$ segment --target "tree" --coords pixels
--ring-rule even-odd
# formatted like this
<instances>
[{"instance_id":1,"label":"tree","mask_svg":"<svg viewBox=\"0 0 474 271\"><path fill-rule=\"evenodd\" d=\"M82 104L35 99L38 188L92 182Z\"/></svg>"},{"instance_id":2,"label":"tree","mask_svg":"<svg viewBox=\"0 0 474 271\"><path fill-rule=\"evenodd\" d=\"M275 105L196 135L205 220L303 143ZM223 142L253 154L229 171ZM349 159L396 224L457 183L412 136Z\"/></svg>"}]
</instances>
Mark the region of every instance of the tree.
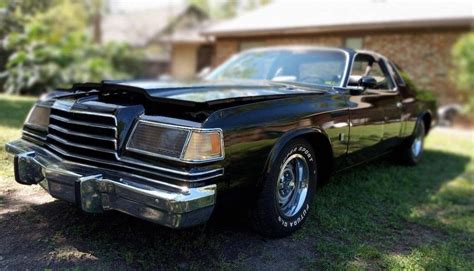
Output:
<instances>
[{"instance_id":1,"label":"tree","mask_svg":"<svg viewBox=\"0 0 474 271\"><path fill-rule=\"evenodd\" d=\"M136 63L141 60L141 55L137 54L126 45L116 44L95 44L87 34L88 16L83 1L61 0L45 9L31 14L26 18L23 26L8 33L2 45L4 50L10 52L5 69L0 75L5 81L4 89L7 93L24 94L36 94L59 87L67 87L76 82L95 81L106 79L126 79L136 75L131 71L138 70Z\"/></svg>"},{"instance_id":2,"label":"tree","mask_svg":"<svg viewBox=\"0 0 474 271\"><path fill-rule=\"evenodd\" d=\"M102 19L102 15L106 9L105 2L102 0L84 0L84 3L88 12L88 21L89 23L92 27L92 35L94 42L99 43L101 42L102 38L102 31L101 27Z\"/></svg>"},{"instance_id":3,"label":"tree","mask_svg":"<svg viewBox=\"0 0 474 271\"><path fill-rule=\"evenodd\" d=\"M208 14L210 17L211 15L211 9L208 0L188 0L188 4L192 5L197 7Z\"/></svg>"},{"instance_id":4,"label":"tree","mask_svg":"<svg viewBox=\"0 0 474 271\"><path fill-rule=\"evenodd\" d=\"M229 18L233 17L237 14L238 2L237 0L222 0L221 3L218 8L219 13L216 14L218 14L217 16L221 18Z\"/></svg>"},{"instance_id":5,"label":"tree","mask_svg":"<svg viewBox=\"0 0 474 271\"><path fill-rule=\"evenodd\" d=\"M0 19L0 38L4 37L9 33L13 31L22 31L24 26L29 19L37 13L42 12L46 10L50 7L56 4L57 1L53 0L49 1L45 0L0 0L0 7L5 8L5 13Z\"/></svg>"},{"instance_id":6,"label":"tree","mask_svg":"<svg viewBox=\"0 0 474 271\"><path fill-rule=\"evenodd\" d=\"M197 6L202 10L206 12L211 18L223 19L230 18L235 16L242 11L249 11L265 5L271 2L271 0L223 0L212 2L207 1L209 0L187 0L188 4Z\"/></svg>"},{"instance_id":7,"label":"tree","mask_svg":"<svg viewBox=\"0 0 474 271\"><path fill-rule=\"evenodd\" d=\"M454 46L452 52L454 67L452 74L454 81L459 90L463 91L467 97L468 103L467 107L470 112L474 114L474 33L470 33L465 35L458 40Z\"/></svg>"}]
</instances>

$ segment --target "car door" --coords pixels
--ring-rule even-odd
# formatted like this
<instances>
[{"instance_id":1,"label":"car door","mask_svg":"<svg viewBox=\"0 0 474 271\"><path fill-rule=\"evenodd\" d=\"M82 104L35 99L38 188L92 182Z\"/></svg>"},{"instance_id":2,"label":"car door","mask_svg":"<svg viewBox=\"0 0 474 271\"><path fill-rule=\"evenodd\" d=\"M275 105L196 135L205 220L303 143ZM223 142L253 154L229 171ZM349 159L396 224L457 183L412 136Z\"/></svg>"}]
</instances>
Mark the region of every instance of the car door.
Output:
<instances>
[{"instance_id":1,"label":"car door","mask_svg":"<svg viewBox=\"0 0 474 271\"><path fill-rule=\"evenodd\" d=\"M379 89L366 89L361 93L357 93L353 94L348 97L348 103L350 116L349 145L348 143L347 159L348 165L357 164L377 155L382 152L381 143L384 136L384 120L385 122L384 107L385 103ZM359 88L359 78L370 75L370 71L376 60L372 55L368 54L358 53L354 58L348 85L349 88Z\"/></svg>"}]
</instances>

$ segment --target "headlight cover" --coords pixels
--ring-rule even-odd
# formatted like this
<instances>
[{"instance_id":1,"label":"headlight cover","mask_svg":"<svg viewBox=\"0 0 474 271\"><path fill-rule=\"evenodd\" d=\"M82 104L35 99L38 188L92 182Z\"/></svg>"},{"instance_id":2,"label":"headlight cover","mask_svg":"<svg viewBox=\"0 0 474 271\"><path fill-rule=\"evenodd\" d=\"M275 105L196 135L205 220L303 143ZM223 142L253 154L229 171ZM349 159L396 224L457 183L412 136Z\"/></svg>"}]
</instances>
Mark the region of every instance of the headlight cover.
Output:
<instances>
[{"instance_id":1,"label":"headlight cover","mask_svg":"<svg viewBox=\"0 0 474 271\"><path fill-rule=\"evenodd\" d=\"M35 130L46 131L49 124L49 117L51 109L48 107L38 105L34 105L30 111L25 121L24 125Z\"/></svg>"},{"instance_id":2,"label":"headlight cover","mask_svg":"<svg viewBox=\"0 0 474 271\"><path fill-rule=\"evenodd\" d=\"M202 163L220 160L224 158L223 141L222 129L201 129L171 125L150 121L140 120L135 126L127 143L126 150L155 157L159 157L191 163Z\"/></svg>"}]
</instances>

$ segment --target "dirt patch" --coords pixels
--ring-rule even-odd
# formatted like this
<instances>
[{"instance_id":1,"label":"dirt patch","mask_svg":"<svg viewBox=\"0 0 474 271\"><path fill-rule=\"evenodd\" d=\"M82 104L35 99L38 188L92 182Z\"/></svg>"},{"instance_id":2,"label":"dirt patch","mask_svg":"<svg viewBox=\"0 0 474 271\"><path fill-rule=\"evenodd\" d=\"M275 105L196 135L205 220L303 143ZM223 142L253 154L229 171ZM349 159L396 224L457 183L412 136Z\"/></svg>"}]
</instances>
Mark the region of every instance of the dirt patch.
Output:
<instances>
[{"instance_id":1,"label":"dirt patch","mask_svg":"<svg viewBox=\"0 0 474 271\"><path fill-rule=\"evenodd\" d=\"M205 267L236 268L246 270L283 270L304 268L309 259L314 259L315 255L312 246L314 240L295 240L291 238L275 240L264 239L250 230L246 223L245 217L240 214L236 216L219 215L206 225L186 230L172 230L116 212L109 212L99 215L86 214L70 204L54 199L38 186L25 186L14 183L9 179L8 188L2 187L0 193L2 207L0 211L0 269L14 269L69 268L73 267L114 269L123 267L150 269L192 269Z\"/></svg>"}]
</instances>

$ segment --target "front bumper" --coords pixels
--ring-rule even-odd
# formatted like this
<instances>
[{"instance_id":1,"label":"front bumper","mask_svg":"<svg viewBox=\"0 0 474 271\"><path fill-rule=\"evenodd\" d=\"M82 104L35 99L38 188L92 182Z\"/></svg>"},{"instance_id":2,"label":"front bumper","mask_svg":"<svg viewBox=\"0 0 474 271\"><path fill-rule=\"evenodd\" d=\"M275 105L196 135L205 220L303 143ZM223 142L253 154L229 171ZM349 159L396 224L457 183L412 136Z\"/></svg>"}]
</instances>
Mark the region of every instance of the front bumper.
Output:
<instances>
[{"instance_id":1,"label":"front bumper","mask_svg":"<svg viewBox=\"0 0 474 271\"><path fill-rule=\"evenodd\" d=\"M211 215L215 204L216 188L215 184L197 188L182 187L119 171L105 169L67 161L39 146L24 140L18 140L6 144L6 151L14 156L14 168L16 182L23 184L39 184L49 192L52 196L75 204L85 211L93 213L100 213L106 210L117 210L136 217L174 228L187 227L205 223Z\"/></svg>"}]
</instances>

